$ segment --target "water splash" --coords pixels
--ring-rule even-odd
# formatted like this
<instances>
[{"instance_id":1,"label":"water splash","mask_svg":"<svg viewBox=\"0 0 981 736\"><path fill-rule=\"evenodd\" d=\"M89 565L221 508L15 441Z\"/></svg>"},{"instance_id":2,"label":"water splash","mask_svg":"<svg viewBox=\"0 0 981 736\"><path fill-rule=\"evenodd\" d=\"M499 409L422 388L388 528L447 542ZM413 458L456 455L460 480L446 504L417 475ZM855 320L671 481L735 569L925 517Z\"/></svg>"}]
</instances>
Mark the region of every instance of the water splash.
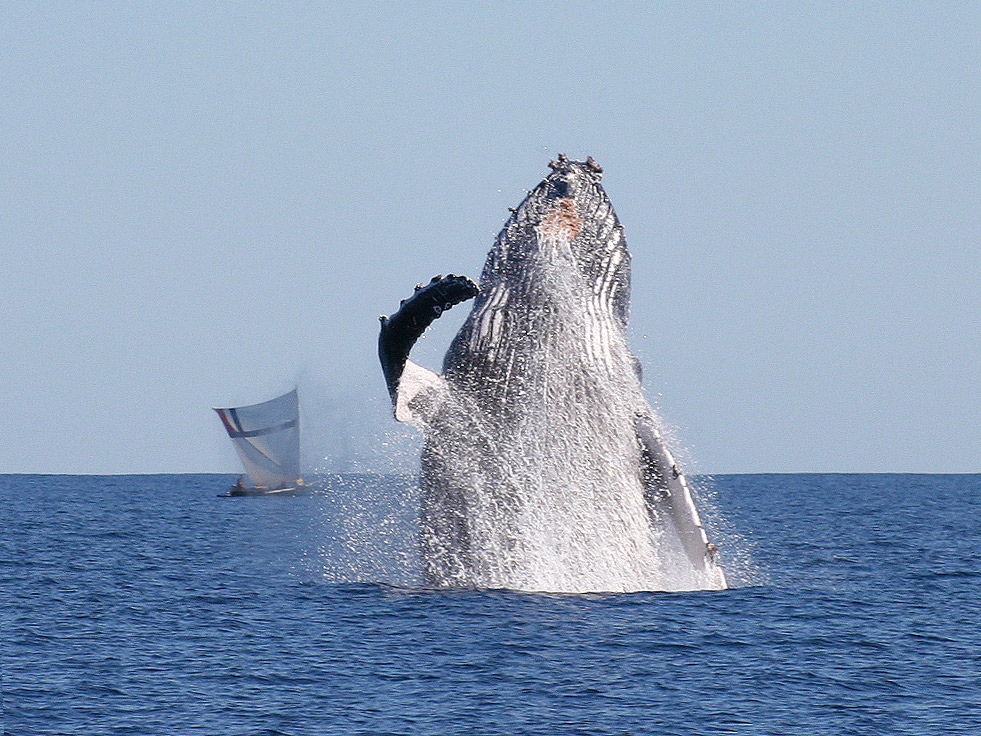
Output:
<instances>
[{"instance_id":1,"label":"water splash","mask_svg":"<svg viewBox=\"0 0 981 736\"><path fill-rule=\"evenodd\" d=\"M460 380L450 382L440 410L427 427L421 521L423 560L430 577L445 585L572 593L716 588L719 583L693 568L669 519L658 515L646 502L635 424L638 411L650 412L623 331L608 311L597 308L566 243L558 239L537 250L526 265L533 275L521 282L527 292L511 302L527 306L514 320L522 326L508 335L508 363L498 376L479 380L497 382L492 391Z\"/></svg>"},{"instance_id":2,"label":"water splash","mask_svg":"<svg viewBox=\"0 0 981 736\"><path fill-rule=\"evenodd\" d=\"M319 476L308 520L315 545L301 562L301 567L307 572L334 583L376 583L417 588L421 583L418 536L418 486L416 478L410 475L384 474L359 472Z\"/></svg>"}]
</instances>

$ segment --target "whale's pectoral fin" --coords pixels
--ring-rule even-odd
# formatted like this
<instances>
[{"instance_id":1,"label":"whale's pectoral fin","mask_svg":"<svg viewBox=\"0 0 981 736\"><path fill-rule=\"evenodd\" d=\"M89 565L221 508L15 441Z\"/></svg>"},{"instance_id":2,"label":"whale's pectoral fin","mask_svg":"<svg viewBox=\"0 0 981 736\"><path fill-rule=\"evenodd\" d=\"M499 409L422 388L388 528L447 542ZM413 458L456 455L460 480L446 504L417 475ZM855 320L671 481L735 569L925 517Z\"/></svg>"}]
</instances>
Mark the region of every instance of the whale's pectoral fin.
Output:
<instances>
[{"instance_id":1,"label":"whale's pectoral fin","mask_svg":"<svg viewBox=\"0 0 981 736\"><path fill-rule=\"evenodd\" d=\"M664 441L653 417L645 413L637 415L636 430L642 453L645 496L648 506L657 514L670 516L677 530L686 554L696 569L714 573L720 588L726 588L725 576L715 559L715 546L710 542L701 522L688 481Z\"/></svg>"},{"instance_id":2,"label":"whale's pectoral fin","mask_svg":"<svg viewBox=\"0 0 981 736\"><path fill-rule=\"evenodd\" d=\"M467 277L450 274L446 276L436 276L426 286L418 285L413 295L402 302L398 311L389 317L380 317L381 325L378 348L379 356L387 387L398 415L400 384L404 381L409 382L407 359L412 347L428 326L445 311L462 302L474 297L478 292L478 286ZM432 381L424 372L436 379L436 375L412 363L411 378L414 388L408 402ZM410 387L406 386L406 395Z\"/></svg>"}]
</instances>

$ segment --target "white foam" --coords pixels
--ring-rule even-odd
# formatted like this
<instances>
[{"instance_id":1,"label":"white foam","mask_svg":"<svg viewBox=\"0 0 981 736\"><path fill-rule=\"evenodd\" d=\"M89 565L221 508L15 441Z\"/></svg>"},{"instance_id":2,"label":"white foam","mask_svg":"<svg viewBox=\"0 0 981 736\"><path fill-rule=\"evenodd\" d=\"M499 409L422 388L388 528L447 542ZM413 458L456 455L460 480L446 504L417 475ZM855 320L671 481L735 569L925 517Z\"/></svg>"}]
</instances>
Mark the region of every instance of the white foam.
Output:
<instances>
[{"instance_id":1,"label":"white foam","mask_svg":"<svg viewBox=\"0 0 981 736\"><path fill-rule=\"evenodd\" d=\"M424 511L423 546L427 564L444 584L534 591L567 592L686 590L718 587L693 568L668 518L652 525L645 497L635 424L636 412L648 409L622 329L608 308L604 310L576 268L568 268L569 244L555 241L533 253L524 304L537 304L520 332L507 336L513 357L502 375L486 377L494 385L479 399L450 386L451 405L427 432L427 460L439 468L433 485L443 495L430 515Z\"/></svg>"}]
</instances>

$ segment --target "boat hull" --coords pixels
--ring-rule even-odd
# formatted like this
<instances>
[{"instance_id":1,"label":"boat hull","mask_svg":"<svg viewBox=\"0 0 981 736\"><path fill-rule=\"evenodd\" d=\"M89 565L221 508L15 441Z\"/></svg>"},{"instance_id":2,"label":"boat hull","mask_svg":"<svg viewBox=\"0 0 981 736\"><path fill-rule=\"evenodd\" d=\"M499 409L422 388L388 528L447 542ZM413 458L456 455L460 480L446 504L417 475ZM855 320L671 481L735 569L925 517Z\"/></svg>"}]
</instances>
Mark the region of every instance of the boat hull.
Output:
<instances>
[{"instance_id":1,"label":"boat hull","mask_svg":"<svg viewBox=\"0 0 981 736\"><path fill-rule=\"evenodd\" d=\"M294 485L272 488L245 486L237 484L232 486L228 491L218 495L222 497L262 496L271 495L292 494L309 492L310 488L300 481Z\"/></svg>"}]
</instances>

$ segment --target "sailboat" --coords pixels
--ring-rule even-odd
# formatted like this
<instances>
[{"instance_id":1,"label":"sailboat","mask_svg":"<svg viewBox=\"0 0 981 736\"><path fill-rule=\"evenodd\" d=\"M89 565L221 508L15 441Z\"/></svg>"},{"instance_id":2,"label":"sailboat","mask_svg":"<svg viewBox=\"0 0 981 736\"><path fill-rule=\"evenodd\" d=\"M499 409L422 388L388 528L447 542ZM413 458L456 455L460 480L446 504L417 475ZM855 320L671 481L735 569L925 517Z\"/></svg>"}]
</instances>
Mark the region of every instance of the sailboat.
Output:
<instances>
[{"instance_id":1,"label":"sailboat","mask_svg":"<svg viewBox=\"0 0 981 736\"><path fill-rule=\"evenodd\" d=\"M246 472L225 495L261 495L296 491L305 488L299 469L299 409L296 388L286 394L261 403L236 408L215 408L240 458Z\"/></svg>"}]
</instances>

